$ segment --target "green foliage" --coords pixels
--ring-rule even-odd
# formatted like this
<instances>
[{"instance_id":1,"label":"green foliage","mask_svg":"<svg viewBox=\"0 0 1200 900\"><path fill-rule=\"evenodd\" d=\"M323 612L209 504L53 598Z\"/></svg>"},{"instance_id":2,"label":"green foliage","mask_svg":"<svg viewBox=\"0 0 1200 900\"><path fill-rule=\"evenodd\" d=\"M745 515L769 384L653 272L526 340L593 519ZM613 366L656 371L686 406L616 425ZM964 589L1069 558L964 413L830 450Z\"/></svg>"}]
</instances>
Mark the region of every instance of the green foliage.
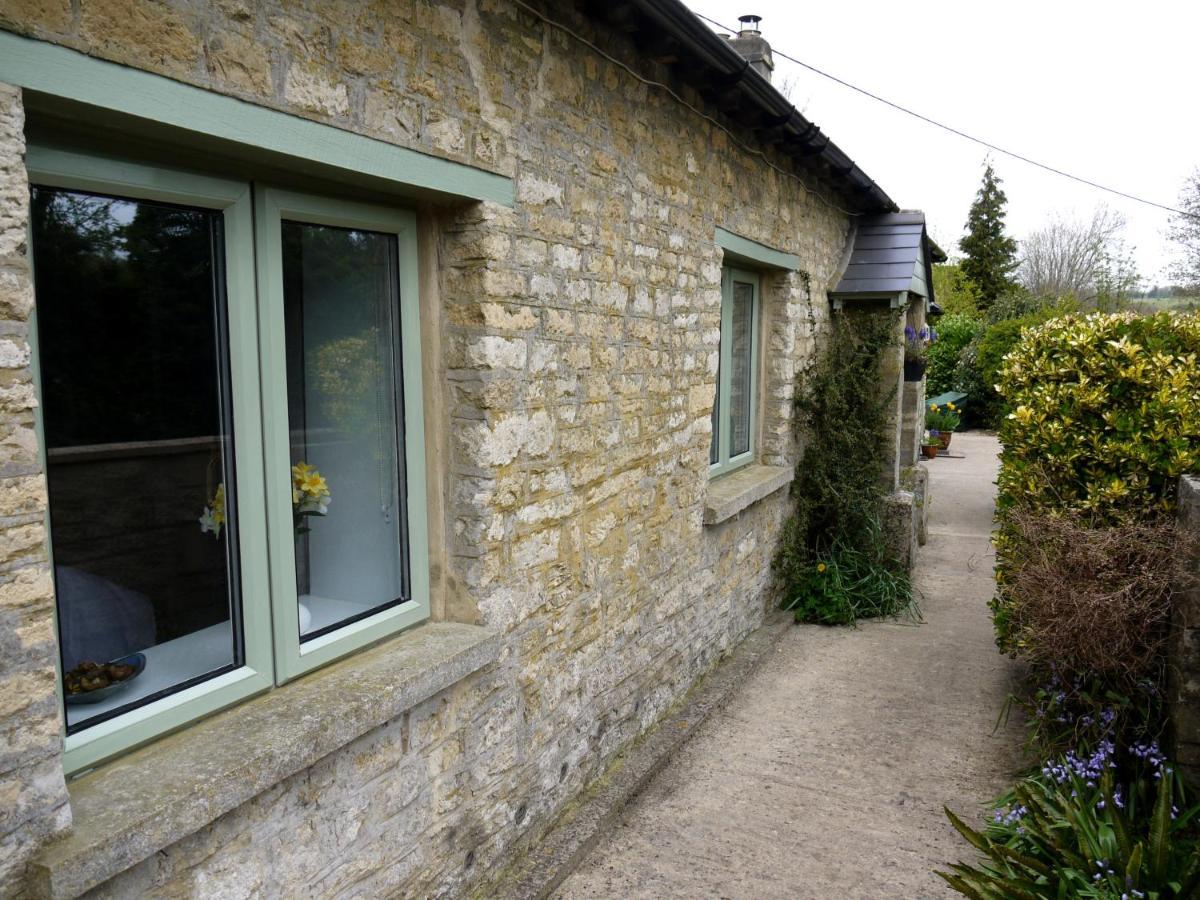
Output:
<instances>
[{"instance_id":1,"label":"green foliage","mask_svg":"<svg viewBox=\"0 0 1200 900\"><path fill-rule=\"evenodd\" d=\"M979 309L985 310L1012 285L1012 273L1017 269L1016 242L1005 233L1004 223L1006 198L992 165L987 162L981 186L969 211L966 227L967 234L959 243L965 257L960 266L962 273L977 291L977 304Z\"/></svg>"},{"instance_id":2,"label":"green foliage","mask_svg":"<svg viewBox=\"0 0 1200 900\"><path fill-rule=\"evenodd\" d=\"M964 348L982 332L983 324L977 317L963 313L951 313L938 320L936 327L937 338L929 347L926 354L927 393L934 396L957 389L955 374L960 356Z\"/></svg>"},{"instance_id":3,"label":"green foliage","mask_svg":"<svg viewBox=\"0 0 1200 900\"><path fill-rule=\"evenodd\" d=\"M1089 753L1107 740L1120 748L1138 745L1149 746L1161 738L1165 720L1161 683L1165 677L1162 670L1121 692L1094 675L1076 675L1063 677L1057 665L1051 669L1035 664L1028 670L1018 693L1011 695L1006 704L1006 716L1014 706L1024 713L1027 736L1027 748L1038 758L1047 759L1084 747Z\"/></svg>"},{"instance_id":4,"label":"green foliage","mask_svg":"<svg viewBox=\"0 0 1200 900\"><path fill-rule=\"evenodd\" d=\"M973 338L960 352L952 378L953 389L964 391L970 396L965 412L970 425L997 430L1008 411L1004 401L995 389L1004 357L1016 345L1025 329L1073 311L1076 307L1069 301L1051 305L1022 291L1015 290L1002 295L988 311L984 324Z\"/></svg>"},{"instance_id":5,"label":"green foliage","mask_svg":"<svg viewBox=\"0 0 1200 900\"><path fill-rule=\"evenodd\" d=\"M781 607L794 612L796 621L833 625L852 625L859 619L898 615L902 613L915 614L911 583L904 574L880 565L877 554L843 546L835 546L818 559L808 559L792 568L792 574Z\"/></svg>"},{"instance_id":6,"label":"green foliage","mask_svg":"<svg viewBox=\"0 0 1200 900\"><path fill-rule=\"evenodd\" d=\"M937 264L932 265L933 291L939 305L948 316L959 315L974 317L979 314L978 291L962 272L961 262Z\"/></svg>"},{"instance_id":7,"label":"green foliage","mask_svg":"<svg viewBox=\"0 0 1200 900\"><path fill-rule=\"evenodd\" d=\"M893 314L846 312L836 316L828 345L811 368L801 375L796 406L796 426L805 447L792 486L795 510L784 526L780 550L774 563L785 608L796 610L797 618L806 621L847 622L861 615L896 613L912 599L906 573L899 571L888 551L882 528L885 494L882 473L889 410L894 404L894 392L880 391L880 367L884 352L894 344L896 323ZM833 571L829 578L816 578Z\"/></svg>"},{"instance_id":8,"label":"green foliage","mask_svg":"<svg viewBox=\"0 0 1200 900\"><path fill-rule=\"evenodd\" d=\"M946 813L954 827L981 855L978 865L959 863L938 874L960 895L988 900L1099 898L1146 898L1150 900L1193 897L1200 886L1200 862L1194 821L1200 806L1179 813L1185 803L1182 785L1155 751L1140 764L1141 771L1128 783L1119 785L1111 767L1111 753L1102 750L1086 759L1071 755L1048 764L1041 774L1024 780L1002 801L992 821L982 831L971 828L947 808Z\"/></svg>"},{"instance_id":9,"label":"green foliage","mask_svg":"<svg viewBox=\"0 0 1200 900\"><path fill-rule=\"evenodd\" d=\"M1130 522L1173 509L1178 477L1200 465L1200 316L1165 313L1144 317L1129 313L1061 317L1029 330L1005 362L1000 373L1000 393L1013 410L1000 429L1003 446L998 506L1001 511L1018 506L1037 511L1054 509L1087 512L1096 524Z\"/></svg>"}]
</instances>

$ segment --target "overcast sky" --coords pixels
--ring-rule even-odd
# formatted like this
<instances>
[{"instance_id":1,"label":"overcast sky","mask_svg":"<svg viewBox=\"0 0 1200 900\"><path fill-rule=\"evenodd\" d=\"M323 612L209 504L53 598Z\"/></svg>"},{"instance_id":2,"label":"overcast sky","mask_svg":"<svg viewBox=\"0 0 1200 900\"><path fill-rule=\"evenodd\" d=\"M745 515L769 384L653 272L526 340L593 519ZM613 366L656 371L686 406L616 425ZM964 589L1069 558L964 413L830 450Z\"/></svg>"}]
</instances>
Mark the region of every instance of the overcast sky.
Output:
<instances>
[{"instance_id":1,"label":"overcast sky","mask_svg":"<svg viewBox=\"0 0 1200 900\"><path fill-rule=\"evenodd\" d=\"M1173 206L1185 178L1200 162L1200 74L1195 47L1200 28L1200 3L1195 0L1124 2L1055 0L1008 0L999 4L945 0L905 3L864 0L835 3L788 0L685 0L693 10L736 27L739 14L761 14L763 36L776 48L884 97L991 142L1100 183ZM985 149L879 104L776 56L774 83L903 207L925 210L934 239L953 253L981 178ZM1008 197L1008 227L1018 239L1057 213L1087 216L1102 202L1125 215L1139 270L1149 284L1159 279L1172 252L1163 235L1169 214L1095 190L998 154L992 156Z\"/></svg>"}]
</instances>

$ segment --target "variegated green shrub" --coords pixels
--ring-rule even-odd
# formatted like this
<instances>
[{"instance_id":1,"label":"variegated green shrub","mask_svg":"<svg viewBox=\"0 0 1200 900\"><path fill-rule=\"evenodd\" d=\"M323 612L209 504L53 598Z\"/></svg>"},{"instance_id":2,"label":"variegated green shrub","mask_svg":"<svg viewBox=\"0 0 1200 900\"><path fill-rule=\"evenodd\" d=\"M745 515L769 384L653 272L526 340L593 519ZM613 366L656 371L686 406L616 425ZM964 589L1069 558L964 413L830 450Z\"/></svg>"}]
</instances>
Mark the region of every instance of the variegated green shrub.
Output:
<instances>
[{"instance_id":1,"label":"variegated green shrub","mask_svg":"<svg viewBox=\"0 0 1200 900\"><path fill-rule=\"evenodd\" d=\"M1018 505L1034 511L1071 510L1085 513L1097 521L1115 524L1173 508L1179 474L1200 471L1200 316L1163 313L1151 316L1120 313L1065 316L1027 330L1005 360L997 389L1013 410L1001 426L1000 511Z\"/></svg>"},{"instance_id":2,"label":"variegated green shrub","mask_svg":"<svg viewBox=\"0 0 1200 900\"><path fill-rule=\"evenodd\" d=\"M1004 361L996 388L1012 411L1000 426L1002 449L998 504L998 594L992 606L1000 646L1008 651L1021 649L1022 636L1010 633L1014 598L1008 595L1010 578L1027 554L1012 518L1017 511L1043 515L1071 514L1089 526L1100 528L1139 523L1173 510L1179 475L1200 470L1200 315L1163 313L1150 316L1119 313L1063 316L1025 330Z\"/></svg>"}]
</instances>

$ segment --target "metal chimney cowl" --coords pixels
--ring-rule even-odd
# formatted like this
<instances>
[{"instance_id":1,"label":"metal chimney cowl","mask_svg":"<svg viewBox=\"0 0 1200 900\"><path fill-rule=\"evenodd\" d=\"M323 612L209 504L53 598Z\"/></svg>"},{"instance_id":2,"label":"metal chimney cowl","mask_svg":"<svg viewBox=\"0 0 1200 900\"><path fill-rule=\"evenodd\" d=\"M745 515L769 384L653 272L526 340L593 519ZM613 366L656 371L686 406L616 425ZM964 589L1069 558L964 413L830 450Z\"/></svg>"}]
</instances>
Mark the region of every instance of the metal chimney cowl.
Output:
<instances>
[{"instance_id":1,"label":"metal chimney cowl","mask_svg":"<svg viewBox=\"0 0 1200 900\"><path fill-rule=\"evenodd\" d=\"M742 57L749 61L753 69L770 82L774 65L770 45L763 37L759 29L761 17L756 15L743 15L738 18L742 28L735 37L728 38L730 44Z\"/></svg>"}]
</instances>

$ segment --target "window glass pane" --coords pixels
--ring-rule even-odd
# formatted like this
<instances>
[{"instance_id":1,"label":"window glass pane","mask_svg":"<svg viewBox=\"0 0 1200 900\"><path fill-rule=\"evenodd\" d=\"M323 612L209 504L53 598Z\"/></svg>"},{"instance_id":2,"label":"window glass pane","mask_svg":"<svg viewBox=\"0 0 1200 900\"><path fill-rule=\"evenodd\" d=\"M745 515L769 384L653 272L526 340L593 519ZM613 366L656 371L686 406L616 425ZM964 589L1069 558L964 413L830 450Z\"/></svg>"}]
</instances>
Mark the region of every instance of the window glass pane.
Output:
<instances>
[{"instance_id":1,"label":"window glass pane","mask_svg":"<svg viewBox=\"0 0 1200 900\"><path fill-rule=\"evenodd\" d=\"M32 212L39 359L51 531L68 733L233 667L241 662L232 450L222 264L222 221L220 212L48 188L34 188Z\"/></svg>"},{"instance_id":2,"label":"window glass pane","mask_svg":"<svg viewBox=\"0 0 1200 900\"><path fill-rule=\"evenodd\" d=\"M302 641L408 598L403 468L398 311L398 243L395 235L284 221L282 231L289 423L293 470L293 522Z\"/></svg>"},{"instance_id":3,"label":"window glass pane","mask_svg":"<svg viewBox=\"0 0 1200 900\"><path fill-rule=\"evenodd\" d=\"M752 371L753 361L751 357L753 327L754 285L736 280L733 285L733 302L731 339L730 446L730 457L750 451L750 422L753 399L751 395Z\"/></svg>"}]
</instances>

